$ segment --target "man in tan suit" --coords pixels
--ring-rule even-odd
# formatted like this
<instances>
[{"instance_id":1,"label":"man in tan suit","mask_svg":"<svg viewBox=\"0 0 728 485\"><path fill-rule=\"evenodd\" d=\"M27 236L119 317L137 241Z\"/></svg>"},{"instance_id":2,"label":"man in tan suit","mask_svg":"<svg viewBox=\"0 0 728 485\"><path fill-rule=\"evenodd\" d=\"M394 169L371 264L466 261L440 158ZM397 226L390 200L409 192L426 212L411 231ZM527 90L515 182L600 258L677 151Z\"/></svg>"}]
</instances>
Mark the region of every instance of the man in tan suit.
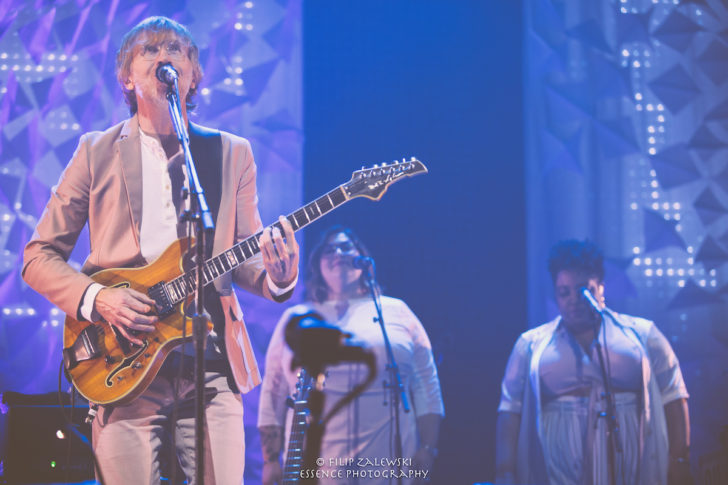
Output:
<instances>
[{"instance_id":1,"label":"man in tan suit","mask_svg":"<svg viewBox=\"0 0 728 485\"><path fill-rule=\"evenodd\" d=\"M53 191L24 254L23 277L28 284L74 318L95 321L105 320L131 342L141 344L140 332L150 332L159 318L153 314L154 300L132 289L103 287L87 276L104 268L141 266L152 262L185 231L177 219L185 203L178 194L186 178L181 149L173 129L165 96L168 87L156 79L156 68L162 63L170 63L179 74L179 89L184 121L202 77L197 47L185 27L166 17L149 17L128 32L117 55L117 75L133 117L105 131L84 134L75 153ZM206 431L205 484L241 484L244 465L243 409L239 392L246 392L260 383L260 374L231 282L248 291L279 302L289 298L298 278L299 249L287 219L279 218L285 234L266 228L261 239L261 253L218 279L207 299L215 327L206 345ZM190 373L191 349L172 353L146 391L128 405L102 406L93 424L93 445L107 484L160 483L159 455L167 436L174 436L179 463L192 484L194 473L194 384ZM216 254L263 229L257 207L256 168L248 141L240 137L188 124L193 154L196 148L206 165L196 161L216 224L212 253ZM66 263L82 229L88 222L91 250L80 272Z\"/></svg>"}]
</instances>

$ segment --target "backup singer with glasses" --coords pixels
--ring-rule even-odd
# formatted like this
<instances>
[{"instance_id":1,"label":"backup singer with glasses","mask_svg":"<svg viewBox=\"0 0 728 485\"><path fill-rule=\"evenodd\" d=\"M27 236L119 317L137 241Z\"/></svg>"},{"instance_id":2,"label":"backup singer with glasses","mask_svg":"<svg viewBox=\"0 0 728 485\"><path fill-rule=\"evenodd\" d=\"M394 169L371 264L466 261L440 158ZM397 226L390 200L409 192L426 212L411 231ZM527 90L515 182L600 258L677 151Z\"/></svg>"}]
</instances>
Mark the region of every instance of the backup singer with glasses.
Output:
<instances>
[{"instance_id":1,"label":"backup singer with glasses","mask_svg":"<svg viewBox=\"0 0 728 485\"><path fill-rule=\"evenodd\" d=\"M78 148L53 191L24 254L23 276L27 283L76 320L101 323L106 340L122 342L131 351L147 348L147 338L164 317L150 295L121 285L105 287L88 276L102 269L139 267L155 261L177 239L186 235L185 225L178 222L187 202L180 196L187 177L183 155L168 111L167 88L155 75L160 65L169 64L177 72L183 122L188 126L191 150L215 225L212 253L217 254L263 229L257 207L256 168L248 141L237 136L188 123L187 114L203 76L197 48L187 28L166 17L149 17L126 34L116 57L116 74L131 112L131 118L102 132L93 132L82 135ZM277 302L288 299L296 282L299 251L289 222L281 217L282 230L265 228L259 241L260 253L218 277L205 291L206 308L213 325L205 348L205 484L241 484L244 464L243 408L239 392L247 392L262 381L232 284ZM93 425L93 445L107 484L160 483L159 457L165 443L174 441L179 462L190 483L194 482L194 389L191 344L171 352L145 391L129 403L101 405ZM82 229L88 223L91 250L80 272L66 263ZM124 365L107 354L108 386L122 382ZM135 359L151 358L141 350L132 353Z\"/></svg>"},{"instance_id":2,"label":"backup singer with glasses","mask_svg":"<svg viewBox=\"0 0 728 485\"><path fill-rule=\"evenodd\" d=\"M438 377L428 336L421 323L403 301L389 297L382 297L383 319L412 409L409 413L400 412L403 456L395 456L395 433L391 391L382 386L383 381L390 381L382 331L374 319L377 313L365 281L365 275L353 262L359 257L368 257L369 253L352 230L335 225L325 232L309 258L306 287L307 302L287 310L276 327L267 351L265 372L261 392L258 423L264 457L263 484L282 483L281 453L284 447L284 427L290 432L291 414L287 417L286 397L294 393L297 379L290 366L293 355L284 340L284 332L291 315L313 311L323 316L326 321L353 335L353 340L369 345L376 354L378 374L373 384L361 395L328 422L322 443L320 461L320 484L396 484L398 480L390 475L390 471L397 468L398 458L404 474L413 477L402 480L406 485L432 476L431 467L436 455L440 421L444 411ZM342 397L367 377L367 368L361 364L340 364L328 368L324 386L326 412ZM285 479L294 478L299 469L294 469ZM391 460L387 465L381 460Z\"/></svg>"},{"instance_id":3,"label":"backup singer with glasses","mask_svg":"<svg viewBox=\"0 0 728 485\"><path fill-rule=\"evenodd\" d=\"M497 426L496 483L512 483L565 485L578 484L643 484L690 483L688 456L689 436L688 395L676 356L667 340L651 321L614 312L604 306L603 257L599 249L591 242L570 240L558 243L551 250L549 265L560 315L552 321L523 333L516 343L505 370ZM592 294L599 311L591 307L583 292L584 287Z\"/></svg>"}]
</instances>

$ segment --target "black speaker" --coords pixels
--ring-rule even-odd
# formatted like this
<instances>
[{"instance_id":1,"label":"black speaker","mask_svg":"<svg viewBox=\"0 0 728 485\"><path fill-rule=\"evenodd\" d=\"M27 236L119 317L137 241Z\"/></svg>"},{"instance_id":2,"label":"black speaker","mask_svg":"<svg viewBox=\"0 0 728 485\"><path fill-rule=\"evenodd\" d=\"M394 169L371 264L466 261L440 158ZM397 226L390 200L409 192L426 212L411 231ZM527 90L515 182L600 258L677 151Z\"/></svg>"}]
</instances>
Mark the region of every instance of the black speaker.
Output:
<instances>
[{"instance_id":1,"label":"black speaker","mask_svg":"<svg viewBox=\"0 0 728 485\"><path fill-rule=\"evenodd\" d=\"M90 446L91 427L84 422L88 410L88 406L78 405L72 406L68 405L60 406L51 402L59 403L57 394L31 396L5 392L3 396L3 409L2 420L4 457L2 462L3 480L7 483L46 483L90 480L94 478L93 458Z\"/></svg>"}]
</instances>

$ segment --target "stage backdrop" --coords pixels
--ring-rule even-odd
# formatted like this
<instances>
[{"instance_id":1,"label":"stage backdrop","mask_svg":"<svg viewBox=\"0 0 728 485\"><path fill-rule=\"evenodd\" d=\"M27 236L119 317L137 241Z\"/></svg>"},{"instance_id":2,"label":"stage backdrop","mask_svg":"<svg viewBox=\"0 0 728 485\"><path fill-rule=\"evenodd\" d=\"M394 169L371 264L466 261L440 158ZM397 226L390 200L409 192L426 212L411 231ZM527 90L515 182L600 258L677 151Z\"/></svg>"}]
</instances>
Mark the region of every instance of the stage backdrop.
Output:
<instances>
[{"instance_id":1,"label":"stage backdrop","mask_svg":"<svg viewBox=\"0 0 728 485\"><path fill-rule=\"evenodd\" d=\"M726 322L728 287L728 150L728 4L719 0L602 0L598 1L526 0L525 17L526 184L528 200L529 325L534 326L557 314L546 264L549 246L563 238L590 238L603 248L607 257L606 302L613 309L654 319L677 352L690 394L693 463L707 453L720 449L719 432L728 425L728 326Z\"/></svg>"},{"instance_id":2,"label":"stage backdrop","mask_svg":"<svg viewBox=\"0 0 728 485\"><path fill-rule=\"evenodd\" d=\"M185 2L153 1L128 2L119 0L38 2L0 0L0 308L0 389L34 393L55 391L61 354L63 315L22 282L20 275L23 247L29 238L53 187L84 132L105 129L129 116L114 74L115 56L123 34L148 15L166 15L188 26L200 49L200 60L205 73L194 122L246 136L252 143L257 164L260 210L264 223L272 222L279 214L287 214L301 205L302 135L301 41L300 0L259 1L191 0ZM263 361L268 337L283 308L240 293L258 360ZM257 481L261 460L256 431L258 391L245 396L245 422L248 445L246 480ZM80 267L88 248L88 234L83 233L70 263Z\"/></svg>"}]
</instances>

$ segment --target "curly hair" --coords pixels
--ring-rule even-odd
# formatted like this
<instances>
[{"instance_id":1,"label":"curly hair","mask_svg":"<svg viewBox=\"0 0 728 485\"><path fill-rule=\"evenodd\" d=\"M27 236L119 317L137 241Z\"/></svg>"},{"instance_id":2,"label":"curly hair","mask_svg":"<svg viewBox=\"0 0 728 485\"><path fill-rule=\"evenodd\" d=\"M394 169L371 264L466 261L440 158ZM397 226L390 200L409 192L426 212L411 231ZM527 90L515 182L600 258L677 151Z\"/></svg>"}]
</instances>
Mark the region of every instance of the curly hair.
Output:
<instances>
[{"instance_id":1,"label":"curly hair","mask_svg":"<svg viewBox=\"0 0 728 485\"><path fill-rule=\"evenodd\" d=\"M123 92L131 114L134 115L138 109L135 90L128 90L125 85L130 73L132 60L140 43L140 37L149 42L158 43L172 34L180 38L188 49L188 55L193 67L193 83L188 93L185 102L189 112L197 106L194 100L200 82L203 76L203 72L199 60L199 50L187 28L181 24L169 18L161 16L147 17L125 34L116 56L116 76Z\"/></svg>"},{"instance_id":2,"label":"curly hair","mask_svg":"<svg viewBox=\"0 0 728 485\"><path fill-rule=\"evenodd\" d=\"M564 270L580 271L597 278L599 282L603 282L605 270L604 269L604 258L602 252L595 244L588 240L581 241L572 239L561 241L554 245L551 249L548 261L548 268L551 274L553 281L556 281L558 273Z\"/></svg>"},{"instance_id":3,"label":"curly hair","mask_svg":"<svg viewBox=\"0 0 728 485\"><path fill-rule=\"evenodd\" d=\"M319 303L326 301L328 297L328 286L321 273L320 264L325 246L336 236L341 233L346 235L352 242L361 256L370 257L369 251L352 229L341 225L334 225L323 232L320 239L314 247L310 254L307 265L305 288L305 295L307 300ZM359 282L362 293L367 290L366 276L362 272Z\"/></svg>"}]
</instances>

